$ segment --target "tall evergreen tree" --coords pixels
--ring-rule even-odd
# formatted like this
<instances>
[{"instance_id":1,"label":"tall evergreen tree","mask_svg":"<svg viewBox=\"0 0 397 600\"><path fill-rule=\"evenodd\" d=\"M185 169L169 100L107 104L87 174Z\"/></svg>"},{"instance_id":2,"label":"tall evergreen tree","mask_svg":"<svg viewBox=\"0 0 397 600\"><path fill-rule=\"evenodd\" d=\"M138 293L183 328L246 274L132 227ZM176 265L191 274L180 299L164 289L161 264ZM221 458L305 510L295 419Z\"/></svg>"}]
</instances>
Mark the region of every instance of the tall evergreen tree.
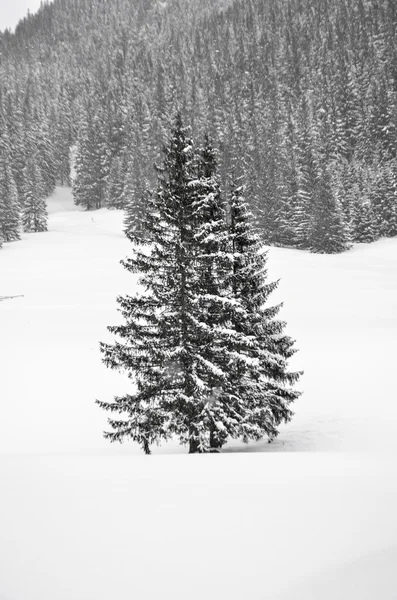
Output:
<instances>
[{"instance_id":1,"label":"tall evergreen tree","mask_svg":"<svg viewBox=\"0 0 397 600\"><path fill-rule=\"evenodd\" d=\"M144 178L137 185L136 171L134 167L136 161L127 159L124 184L122 194L122 202L125 211L124 224L124 233L131 239L137 236L144 236L149 232L145 231L147 213L150 204L151 192L148 181Z\"/></svg>"},{"instance_id":2,"label":"tall evergreen tree","mask_svg":"<svg viewBox=\"0 0 397 600\"><path fill-rule=\"evenodd\" d=\"M215 367L207 373L208 397L207 415L209 419L209 448L216 449L222 447L229 434L233 434L234 428L230 429L230 417L226 407L234 409L230 397L223 392L226 370L230 362L229 340L230 330L227 307L230 300L228 285L228 275L230 267L229 240L226 219L226 213L217 168L216 154L207 134L205 134L204 144L199 153L197 170L198 176L195 188L194 212L195 224L196 263L198 304L200 312L202 353L207 364ZM205 429L204 422L200 426Z\"/></svg>"},{"instance_id":3,"label":"tall evergreen tree","mask_svg":"<svg viewBox=\"0 0 397 600\"><path fill-rule=\"evenodd\" d=\"M276 287L277 283L267 283L267 256L258 237L253 231L252 218L243 195L243 187L233 182L231 186L230 207L230 233L232 245L233 267L230 279L233 300L231 316L231 322L238 335L234 342L234 350L239 356L230 373L229 384L245 409L244 414L239 426L239 433L246 442L251 439L258 440L267 435L271 441L278 433L278 426L283 422L288 422L292 416L290 406L301 394L293 389L301 373L288 371L288 361L296 351L293 340L284 333L285 323L276 318L281 306L267 307L269 297Z\"/></svg>"},{"instance_id":4,"label":"tall evergreen tree","mask_svg":"<svg viewBox=\"0 0 397 600\"><path fill-rule=\"evenodd\" d=\"M19 202L22 205L23 170L26 163L27 148L25 142L25 135L23 115L21 108L21 102L20 98L14 98L9 95L7 105L7 114L6 114L11 154L11 165L14 179L17 186Z\"/></svg>"},{"instance_id":5,"label":"tall evergreen tree","mask_svg":"<svg viewBox=\"0 0 397 600\"><path fill-rule=\"evenodd\" d=\"M47 223L48 217L45 196L46 196L45 185L40 169L35 159L30 160L24 171L24 183L22 189L23 206L22 219L23 228L25 232L42 232L47 231Z\"/></svg>"},{"instance_id":6,"label":"tall evergreen tree","mask_svg":"<svg viewBox=\"0 0 397 600\"><path fill-rule=\"evenodd\" d=\"M325 168L320 168L315 194L310 236L310 247L313 252L320 253L339 253L347 250L349 246L348 235L341 208L332 190L329 174Z\"/></svg>"},{"instance_id":7,"label":"tall evergreen tree","mask_svg":"<svg viewBox=\"0 0 397 600\"><path fill-rule=\"evenodd\" d=\"M246 219L245 237L240 232L243 218L238 214L231 234L226 227L225 211L216 174L216 162L214 152L207 138L196 160L189 138L178 115L168 146L164 150L164 162L158 172L159 186L150 203L146 221L149 244L136 246L134 256L122 262L131 273L138 273L142 291L133 297L118 298L125 324L108 329L122 339L112 344L101 344L105 365L115 369L126 369L135 386L132 392L110 402L96 401L103 408L123 417L108 420L113 431L104 434L110 441L120 441L129 437L141 444L145 452L149 453L151 445L174 436L189 446L189 452L203 452L221 447L228 438L258 439L266 435L274 436L281 421L291 417L288 405L299 395L289 389L299 376L286 370L286 361L293 353L291 340L282 333L284 324L274 319L279 307L263 310L262 304L274 286L264 284L263 273L254 275L254 270L264 265L259 256L259 241L248 232L249 226Z\"/></svg>"},{"instance_id":8,"label":"tall evergreen tree","mask_svg":"<svg viewBox=\"0 0 397 600\"><path fill-rule=\"evenodd\" d=\"M103 206L106 196L109 175L110 159L110 150L106 143L106 137L105 126L102 113L97 107L87 106L84 111L83 121L79 135L77 151L75 162L75 177L73 183L73 193L76 206L77 205L85 206L87 210L98 209Z\"/></svg>"},{"instance_id":9,"label":"tall evergreen tree","mask_svg":"<svg viewBox=\"0 0 397 600\"><path fill-rule=\"evenodd\" d=\"M108 419L113 431L105 433L105 437L115 442L128 436L140 444L146 453L150 453L150 446L175 434L184 442L196 443L197 432L192 425L203 395L196 357L197 331L197 305L192 282L195 278L194 259L192 252L192 241L194 236L191 186L195 179L192 145L178 117L168 148L164 148L164 164L159 177L159 187L152 200L146 223L152 245L147 253L137 247L134 257L123 261L124 266L131 272L140 274L139 281L146 293L117 299L126 324L108 329L123 340L112 345L101 344L105 365L117 369L127 367L129 376L137 388L130 394L116 398L113 403L97 402L107 410L125 415L124 419Z\"/></svg>"},{"instance_id":10,"label":"tall evergreen tree","mask_svg":"<svg viewBox=\"0 0 397 600\"><path fill-rule=\"evenodd\" d=\"M382 176L379 182L379 188L376 196L374 209L377 218L379 235L389 237L397 236L397 159L384 166L381 172Z\"/></svg>"},{"instance_id":11,"label":"tall evergreen tree","mask_svg":"<svg viewBox=\"0 0 397 600\"><path fill-rule=\"evenodd\" d=\"M211 444L220 444L220 439L214 432L224 430L227 422L234 431L236 426L230 419L231 406L219 400L218 393L227 378L225 359L224 331L209 327L209 321L214 325L212 308L217 304L219 313L223 303L211 285L215 280L214 266L215 260L212 233L206 227L205 214L217 212L216 189L211 189L212 167L209 146L204 150L198 166L193 153L192 145L178 115L169 146L164 149L164 165L159 170L159 189L150 202L146 226L150 241L149 252L137 249L134 258L123 261L126 268L141 275L139 280L145 292L134 297L118 298L126 325L109 328L126 342L101 345L105 363L112 368L127 368L137 387L135 393L116 399L114 403L98 402L106 410L127 414L127 420L108 420L114 431L104 435L112 440L120 440L124 437L130 437L141 444L146 453L152 444L175 434L182 443L188 443L190 453L208 450Z\"/></svg>"},{"instance_id":12,"label":"tall evergreen tree","mask_svg":"<svg viewBox=\"0 0 397 600\"><path fill-rule=\"evenodd\" d=\"M376 226L374 214L370 203L357 200L354 209L354 213L352 227L352 239L354 242L365 243L373 242L376 238Z\"/></svg>"},{"instance_id":13,"label":"tall evergreen tree","mask_svg":"<svg viewBox=\"0 0 397 600\"><path fill-rule=\"evenodd\" d=\"M6 242L14 241L20 239L20 208L17 187L13 175L10 162L10 148L8 136L4 119L0 124L2 128L0 132L0 238Z\"/></svg>"},{"instance_id":14,"label":"tall evergreen tree","mask_svg":"<svg viewBox=\"0 0 397 600\"><path fill-rule=\"evenodd\" d=\"M124 159L125 163L124 170L125 173L122 197L123 204L125 208L124 231L127 236L136 235L145 235L144 229L144 225L150 197L151 197L151 187L150 176L148 172L148 164L150 164L148 149L144 145L143 140L146 140L148 135L148 124L144 115L143 119L142 132L139 123L135 122L130 124L130 130L125 151ZM139 154L134 153L133 149L140 148Z\"/></svg>"},{"instance_id":15,"label":"tall evergreen tree","mask_svg":"<svg viewBox=\"0 0 397 600\"><path fill-rule=\"evenodd\" d=\"M125 179L125 166L123 162L123 157L115 156L112 161L107 189L107 195L106 204L108 208L120 209L124 209L124 194L123 194Z\"/></svg>"},{"instance_id":16,"label":"tall evergreen tree","mask_svg":"<svg viewBox=\"0 0 397 600\"><path fill-rule=\"evenodd\" d=\"M95 155L91 121L87 113L81 126L78 139L74 164L75 176L73 180L73 191L74 201L77 206L84 206L87 210L100 207L100 199L98 181L96 174L95 161Z\"/></svg>"}]
</instances>

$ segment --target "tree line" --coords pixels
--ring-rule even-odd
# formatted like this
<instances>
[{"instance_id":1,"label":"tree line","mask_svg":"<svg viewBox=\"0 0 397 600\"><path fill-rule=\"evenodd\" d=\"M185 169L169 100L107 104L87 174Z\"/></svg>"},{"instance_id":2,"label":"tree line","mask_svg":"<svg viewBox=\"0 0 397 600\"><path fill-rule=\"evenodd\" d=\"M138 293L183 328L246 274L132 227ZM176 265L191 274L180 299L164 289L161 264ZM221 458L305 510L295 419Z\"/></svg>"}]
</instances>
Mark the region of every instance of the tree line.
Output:
<instances>
[{"instance_id":1,"label":"tree line","mask_svg":"<svg viewBox=\"0 0 397 600\"><path fill-rule=\"evenodd\" d=\"M225 190L232 163L246 181L250 206L264 243L307 249L317 252L342 252L353 242L370 242L380 237L397 235L397 127L397 9L394 0L227 0L212 2L205 0L112 0L55 0L21 22L14 33L1 34L0 103L10 143L9 159L19 197L29 173L21 167L33 162L47 194L55 184L70 185L70 148L76 148L75 203L91 210L103 206L122 208L133 197L138 229L142 224L149 191L155 184L152 165L160 160L162 144L171 125L170 117L178 108L196 138L208 131L219 151L219 174Z\"/></svg>"},{"instance_id":2,"label":"tree line","mask_svg":"<svg viewBox=\"0 0 397 600\"><path fill-rule=\"evenodd\" d=\"M0 247L6 242L10 242L20 240L22 230L26 232L42 232L47 230L47 218L46 197L53 191L53 187L46 188L39 165L34 154L23 164L13 160L14 153L4 116L0 114Z\"/></svg>"}]
</instances>

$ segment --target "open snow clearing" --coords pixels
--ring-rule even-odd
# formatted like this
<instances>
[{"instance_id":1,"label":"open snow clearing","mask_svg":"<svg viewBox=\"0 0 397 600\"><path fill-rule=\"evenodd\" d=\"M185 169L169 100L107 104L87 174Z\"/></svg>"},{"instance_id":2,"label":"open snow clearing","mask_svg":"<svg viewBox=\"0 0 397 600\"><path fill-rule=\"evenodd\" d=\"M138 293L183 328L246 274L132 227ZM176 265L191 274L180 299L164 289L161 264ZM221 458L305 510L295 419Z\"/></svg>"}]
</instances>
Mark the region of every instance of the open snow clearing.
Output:
<instances>
[{"instance_id":1,"label":"open snow clearing","mask_svg":"<svg viewBox=\"0 0 397 600\"><path fill-rule=\"evenodd\" d=\"M397 521L396 435L397 409L395 386L397 323L397 239L385 239L369 245L360 244L342 255L320 256L294 250L271 248L269 252L269 278L282 280L271 300L285 302L280 315L288 322L286 332L297 340L298 351L290 367L305 370L299 385L304 394L294 406L295 416L272 444L230 444L221 455L186 456L186 449L173 443L154 450L154 456L146 458L135 444L111 445L102 438L107 416L93 403L128 391L128 377L109 371L101 362L98 342L113 339L105 327L120 321L115 297L134 292L135 281L118 262L132 251L122 231L123 212L103 210L89 213L75 208L70 190L61 187L49 201L49 233L24 234L21 242L5 244L0 251L0 296L9 298L0 303L0 598L6 600L145 600L254 599L307 600L396 599Z\"/></svg>"}]
</instances>

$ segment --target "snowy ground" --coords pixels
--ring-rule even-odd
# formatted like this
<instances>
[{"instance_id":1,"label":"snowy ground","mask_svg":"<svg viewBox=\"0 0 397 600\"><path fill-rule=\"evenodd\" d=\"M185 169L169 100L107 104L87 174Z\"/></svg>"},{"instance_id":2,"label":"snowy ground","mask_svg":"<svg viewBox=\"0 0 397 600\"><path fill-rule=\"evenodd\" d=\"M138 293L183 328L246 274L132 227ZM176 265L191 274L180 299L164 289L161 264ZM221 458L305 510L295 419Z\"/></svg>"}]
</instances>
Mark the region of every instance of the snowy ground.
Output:
<instances>
[{"instance_id":1,"label":"snowy ground","mask_svg":"<svg viewBox=\"0 0 397 600\"><path fill-rule=\"evenodd\" d=\"M304 394L295 407L296 415L274 444L241 445L234 442L222 456L186 456L185 449L173 444L156 450L156 456L144 457L134 445L113 446L101 438L107 417L94 403L95 398L107 399L128 389L129 381L102 366L97 341L111 339L105 327L118 321L115 296L133 291L134 281L118 262L131 251L122 231L122 214L104 210L89 214L75 209L68 189L59 189L50 202L49 233L24 235L22 242L4 245L0 253L0 296L24 296L0 302L0 600L155 600L268 598L272 600L397 599L397 553L396 402L395 381L397 326L397 240L383 240L338 256L318 256L292 250L272 249L269 255L269 276L281 280L275 301L284 301L282 315L300 350L291 366L306 370L300 386Z\"/></svg>"}]
</instances>

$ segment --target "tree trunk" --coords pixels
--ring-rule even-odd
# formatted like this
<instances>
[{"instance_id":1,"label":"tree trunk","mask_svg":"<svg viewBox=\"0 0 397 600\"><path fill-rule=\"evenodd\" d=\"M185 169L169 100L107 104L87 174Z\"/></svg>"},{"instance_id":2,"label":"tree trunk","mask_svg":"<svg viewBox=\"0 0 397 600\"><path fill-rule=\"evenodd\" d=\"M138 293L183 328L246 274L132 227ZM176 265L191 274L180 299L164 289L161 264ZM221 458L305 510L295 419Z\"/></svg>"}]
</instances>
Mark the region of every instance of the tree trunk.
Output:
<instances>
[{"instance_id":1,"label":"tree trunk","mask_svg":"<svg viewBox=\"0 0 397 600\"><path fill-rule=\"evenodd\" d=\"M217 430L214 425L212 425L210 431L210 451L213 452L219 452L222 446L222 442L217 434L216 436Z\"/></svg>"},{"instance_id":2,"label":"tree trunk","mask_svg":"<svg viewBox=\"0 0 397 600\"><path fill-rule=\"evenodd\" d=\"M201 451L199 447L199 441L196 439L192 439L192 437L189 441L189 454L196 453L201 453Z\"/></svg>"}]
</instances>

